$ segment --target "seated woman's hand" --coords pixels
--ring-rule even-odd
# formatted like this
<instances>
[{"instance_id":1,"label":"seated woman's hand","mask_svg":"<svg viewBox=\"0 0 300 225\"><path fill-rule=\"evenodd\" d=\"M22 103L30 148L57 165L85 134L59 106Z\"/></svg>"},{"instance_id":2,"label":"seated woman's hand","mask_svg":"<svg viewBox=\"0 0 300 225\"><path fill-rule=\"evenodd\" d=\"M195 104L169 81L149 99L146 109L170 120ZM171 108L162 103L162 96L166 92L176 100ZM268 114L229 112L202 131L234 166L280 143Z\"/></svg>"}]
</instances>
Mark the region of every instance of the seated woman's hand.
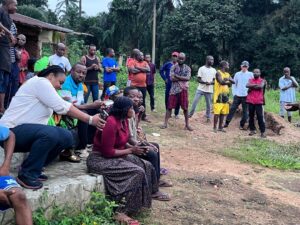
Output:
<instances>
[{"instance_id":1,"label":"seated woman's hand","mask_svg":"<svg viewBox=\"0 0 300 225\"><path fill-rule=\"evenodd\" d=\"M144 147L140 146L135 146L131 148L131 150L132 154L137 155L145 155L147 151L148 150Z\"/></svg>"}]
</instances>

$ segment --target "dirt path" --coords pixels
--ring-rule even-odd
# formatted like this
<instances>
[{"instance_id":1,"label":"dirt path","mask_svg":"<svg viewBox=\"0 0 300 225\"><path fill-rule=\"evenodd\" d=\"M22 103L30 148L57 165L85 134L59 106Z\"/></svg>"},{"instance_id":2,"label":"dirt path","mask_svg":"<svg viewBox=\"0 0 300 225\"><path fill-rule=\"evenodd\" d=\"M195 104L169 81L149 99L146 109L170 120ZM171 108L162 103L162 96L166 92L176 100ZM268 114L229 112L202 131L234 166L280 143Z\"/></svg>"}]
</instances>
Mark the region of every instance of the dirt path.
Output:
<instances>
[{"instance_id":1,"label":"dirt path","mask_svg":"<svg viewBox=\"0 0 300 225\"><path fill-rule=\"evenodd\" d=\"M212 132L212 124L207 124L202 113L194 116L191 122L195 130L189 134L183 130L183 118L176 120L171 119L169 129L163 130L158 128L163 118L155 114L151 115L152 124L142 124L150 140L161 144L162 166L170 169L170 174L163 178L174 182L174 188L164 190L172 195L173 200L169 202L154 202L150 216L146 219L145 224L182 225L199 224L207 225L216 224L241 224L300 225L300 172L282 171L271 169L249 164L244 164L232 159L223 157L220 153L224 148L233 145L235 138L248 138L247 132L238 130L238 120L234 120L230 125L229 132L216 134ZM268 139L281 143L300 142L300 131L287 124L281 136L274 136L270 130ZM151 133L159 133L160 137L154 137Z\"/></svg>"}]
</instances>

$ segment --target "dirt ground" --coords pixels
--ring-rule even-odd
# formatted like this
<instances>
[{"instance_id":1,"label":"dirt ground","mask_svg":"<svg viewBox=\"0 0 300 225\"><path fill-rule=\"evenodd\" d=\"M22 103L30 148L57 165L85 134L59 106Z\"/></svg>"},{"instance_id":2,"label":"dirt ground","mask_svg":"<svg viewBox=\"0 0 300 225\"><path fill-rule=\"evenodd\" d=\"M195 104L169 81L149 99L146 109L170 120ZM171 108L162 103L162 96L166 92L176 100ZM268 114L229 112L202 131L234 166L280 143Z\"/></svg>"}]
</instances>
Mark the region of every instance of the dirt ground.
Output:
<instances>
[{"instance_id":1,"label":"dirt ground","mask_svg":"<svg viewBox=\"0 0 300 225\"><path fill-rule=\"evenodd\" d=\"M144 224L181 225L221 225L245 224L254 225L258 224L279 225L300 225L300 171L282 171L244 163L222 156L221 152L224 148L235 144L236 138L248 138L248 131L240 131L238 127L239 119L234 119L230 125L227 133L212 133L212 124L207 123L203 113L196 114L190 121L195 131L189 132L183 130L183 116L176 120L172 118L168 129L162 130L158 126L162 124L162 116L157 113L153 113L149 116L153 123L142 124L148 139L159 143L161 147L162 167L169 169L169 175L163 177L163 179L171 181L175 187L160 189L172 195L172 202L160 202L154 201L149 217L145 220ZM281 135L277 136L271 131L267 131L268 139L281 143L293 143L300 142L300 130L286 123ZM152 134L157 133L161 135L157 137Z\"/></svg>"}]
</instances>

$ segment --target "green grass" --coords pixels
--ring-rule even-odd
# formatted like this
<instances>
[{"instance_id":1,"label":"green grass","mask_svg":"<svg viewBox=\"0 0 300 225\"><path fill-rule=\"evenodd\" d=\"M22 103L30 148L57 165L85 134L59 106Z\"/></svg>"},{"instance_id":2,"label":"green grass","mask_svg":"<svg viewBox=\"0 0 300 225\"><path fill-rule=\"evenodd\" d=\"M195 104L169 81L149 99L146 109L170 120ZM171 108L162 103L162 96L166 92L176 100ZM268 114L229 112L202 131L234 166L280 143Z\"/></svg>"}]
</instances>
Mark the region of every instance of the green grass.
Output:
<instances>
[{"instance_id":1,"label":"green grass","mask_svg":"<svg viewBox=\"0 0 300 225\"><path fill-rule=\"evenodd\" d=\"M299 145L281 145L274 142L268 140L258 139L248 139L246 140L239 140L237 145L235 147L224 149L226 150L222 153L226 156L234 158L239 160L243 162L247 162L261 165L267 167L281 169L285 170L288 169L300 169L300 149Z\"/></svg>"}]
</instances>

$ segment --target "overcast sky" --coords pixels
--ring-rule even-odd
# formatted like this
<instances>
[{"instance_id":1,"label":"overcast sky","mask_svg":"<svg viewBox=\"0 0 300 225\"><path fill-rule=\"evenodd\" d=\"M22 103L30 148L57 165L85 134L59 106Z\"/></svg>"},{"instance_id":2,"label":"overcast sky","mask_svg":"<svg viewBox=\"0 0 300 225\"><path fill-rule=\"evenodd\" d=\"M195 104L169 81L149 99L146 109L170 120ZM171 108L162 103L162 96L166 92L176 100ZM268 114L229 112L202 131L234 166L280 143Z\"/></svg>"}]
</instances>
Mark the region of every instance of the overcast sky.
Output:
<instances>
[{"instance_id":1,"label":"overcast sky","mask_svg":"<svg viewBox=\"0 0 300 225\"><path fill-rule=\"evenodd\" d=\"M105 11L107 12L108 10L108 5L111 0L82 0L82 4L83 10L88 16L95 16L97 13ZM59 0L48 0L48 5L50 9L55 10L56 6L56 5Z\"/></svg>"}]
</instances>

